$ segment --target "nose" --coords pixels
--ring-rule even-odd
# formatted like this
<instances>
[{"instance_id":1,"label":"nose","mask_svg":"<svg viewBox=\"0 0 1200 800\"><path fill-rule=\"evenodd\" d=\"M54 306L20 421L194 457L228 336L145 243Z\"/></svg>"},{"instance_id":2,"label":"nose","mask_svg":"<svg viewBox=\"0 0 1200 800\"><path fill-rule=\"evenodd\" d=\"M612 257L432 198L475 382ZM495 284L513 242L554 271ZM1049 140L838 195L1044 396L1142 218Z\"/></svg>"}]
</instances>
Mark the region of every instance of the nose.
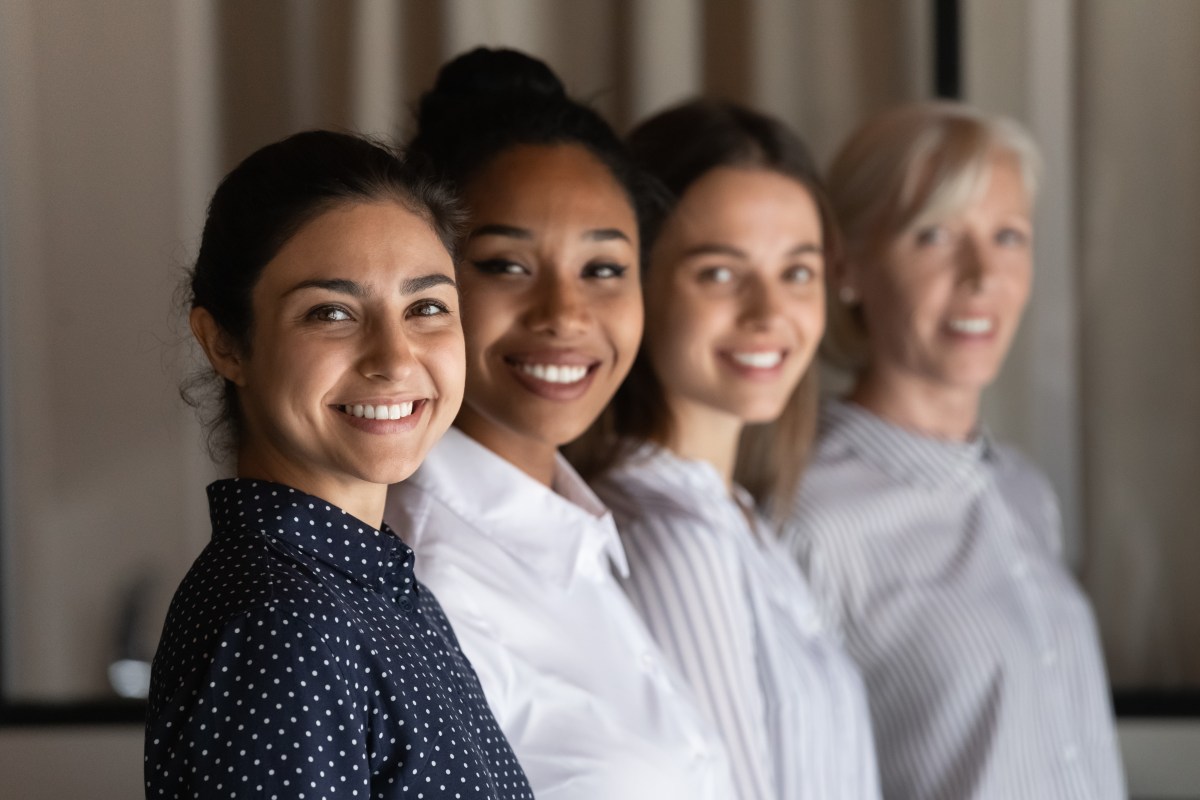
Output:
<instances>
[{"instance_id":1,"label":"nose","mask_svg":"<svg viewBox=\"0 0 1200 800\"><path fill-rule=\"evenodd\" d=\"M964 236L959 245L958 259L959 278L960 282L974 292L980 292L985 288L994 268L993 258L986 242L974 236Z\"/></svg>"},{"instance_id":2,"label":"nose","mask_svg":"<svg viewBox=\"0 0 1200 800\"><path fill-rule=\"evenodd\" d=\"M760 276L755 275L747 279L742 288L741 297L740 320L743 325L756 329L768 329L782 312L778 289Z\"/></svg>"},{"instance_id":3,"label":"nose","mask_svg":"<svg viewBox=\"0 0 1200 800\"><path fill-rule=\"evenodd\" d=\"M361 373L370 379L395 380L405 377L414 367L416 362L413 346L402 324L396 321L386 320L371 326L365 340L360 365Z\"/></svg>"},{"instance_id":4,"label":"nose","mask_svg":"<svg viewBox=\"0 0 1200 800\"><path fill-rule=\"evenodd\" d=\"M586 298L571 276L562 276L551 270L547 270L539 276L537 285L526 313L526 323L532 331L558 337L568 337L585 331L591 322L591 312Z\"/></svg>"}]
</instances>

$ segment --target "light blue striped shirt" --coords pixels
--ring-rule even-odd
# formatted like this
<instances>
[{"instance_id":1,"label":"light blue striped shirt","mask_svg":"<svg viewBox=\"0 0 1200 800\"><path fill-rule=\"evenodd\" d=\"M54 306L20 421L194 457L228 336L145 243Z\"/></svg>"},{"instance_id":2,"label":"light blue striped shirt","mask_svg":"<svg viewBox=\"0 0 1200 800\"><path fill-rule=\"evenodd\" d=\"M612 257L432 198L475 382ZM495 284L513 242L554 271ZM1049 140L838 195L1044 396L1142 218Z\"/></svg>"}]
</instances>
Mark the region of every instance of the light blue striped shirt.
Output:
<instances>
[{"instance_id":1,"label":"light blue striped shirt","mask_svg":"<svg viewBox=\"0 0 1200 800\"><path fill-rule=\"evenodd\" d=\"M732 496L717 471L705 462L685 460L649 444L594 486L614 514L629 559L628 593L664 652L693 686L699 702L723 736L732 759L735 783L742 800L878 798L878 777L863 686L854 665L824 629L801 574L788 553L754 513L751 497L740 489Z\"/></svg>"},{"instance_id":2,"label":"light blue striped shirt","mask_svg":"<svg viewBox=\"0 0 1200 800\"><path fill-rule=\"evenodd\" d=\"M967 443L938 440L901 429L852 404L832 400L823 408L817 449L783 538L804 568L821 611L843 636L848 651L860 666L868 688L884 793L889 798L1008 800L1015 798L1104 800L1126 796L1107 684L1095 624L1086 598L1061 562L1060 524L1053 492L1040 472L1011 449L994 446L984 434Z\"/></svg>"}]
</instances>

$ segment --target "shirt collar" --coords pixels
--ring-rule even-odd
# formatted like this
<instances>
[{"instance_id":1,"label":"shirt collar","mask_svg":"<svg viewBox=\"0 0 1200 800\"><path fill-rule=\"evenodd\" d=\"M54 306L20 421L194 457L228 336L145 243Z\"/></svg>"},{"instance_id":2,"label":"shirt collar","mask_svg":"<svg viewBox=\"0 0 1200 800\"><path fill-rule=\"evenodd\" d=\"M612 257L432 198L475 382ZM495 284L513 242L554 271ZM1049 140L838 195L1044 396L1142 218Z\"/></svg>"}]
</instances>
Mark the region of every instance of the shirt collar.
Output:
<instances>
[{"instance_id":1,"label":"shirt collar","mask_svg":"<svg viewBox=\"0 0 1200 800\"><path fill-rule=\"evenodd\" d=\"M949 484L964 486L974 485L986 477L986 471L997 456L988 431L982 426L971 439L964 442L941 439L908 430L891 423L855 403L830 398L823 404L820 419L820 434L826 443L845 443L864 458L894 477L905 482L935 488Z\"/></svg>"},{"instance_id":2,"label":"shirt collar","mask_svg":"<svg viewBox=\"0 0 1200 800\"><path fill-rule=\"evenodd\" d=\"M410 593L416 588L413 552L385 525L377 529L324 500L278 483L239 478L216 481L207 487L214 538L223 532L246 528L263 534L322 562L368 588L386 594L393 600Z\"/></svg>"},{"instance_id":3,"label":"shirt collar","mask_svg":"<svg viewBox=\"0 0 1200 800\"><path fill-rule=\"evenodd\" d=\"M756 503L752 495L743 487L735 483L730 486L714 465L701 459L688 459L656 443L642 442L616 470L627 478L631 477L646 486L673 488L677 496L687 498L692 502L702 500L718 504L723 508L736 508L739 521L744 520L747 513L757 517Z\"/></svg>"},{"instance_id":4,"label":"shirt collar","mask_svg":"<svg viewBox=\"0 0 1200 800\"><path fill-rule=\"evenodd\" d=\"M585 564L606 558L621 575L628 575L628 565L610 512L562 456L558 454L551 490L456 428L451 428L407 482L430 494L529 568L567 587Z\"/></svg>"}]
</instances>

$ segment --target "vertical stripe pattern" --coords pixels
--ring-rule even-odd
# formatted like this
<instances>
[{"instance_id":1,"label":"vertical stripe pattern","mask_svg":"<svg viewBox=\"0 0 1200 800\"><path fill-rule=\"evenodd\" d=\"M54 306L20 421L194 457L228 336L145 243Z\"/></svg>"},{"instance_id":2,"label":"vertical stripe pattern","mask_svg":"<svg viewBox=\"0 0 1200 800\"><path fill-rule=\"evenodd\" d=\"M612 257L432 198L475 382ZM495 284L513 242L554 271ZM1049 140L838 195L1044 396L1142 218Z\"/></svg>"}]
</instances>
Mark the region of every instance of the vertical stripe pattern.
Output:
<instances>
[{"instance_id":1,"label":"vertical stripe pattern","mask_svg":"<svg viewBox=\"0 0 1200 800\"><path fill-rule=\"evenodd\" d=\"M806 573L820 611L838 631L861 670L868 689L884 793L887 798L936 800L1031 798L1097 800L1126 796L1096 626L1086 599L1062 563L1057 504L1045 478L1014 451L991 444L985 434L968 443L939 441L902 430L851 404L832 401L823 410L817 450L782 538Z\"/></svg>"},{"instance_id":2,"label":"vertical stripe pattern","mask_svg":"<svg viewBox=\"0 0 1200 800\"><path fill-rule=\"evenodd\" d=\"M664 652L693 687L698 701L723 736L731 758L738 794L743 800L873 798L879 797L877 772L864 690L855 666L825 630L801 574L789 554L753 513L750 497L739 489L733 497L716 471L706 463L685 460L649 444L594 487L613 511L630 562L626 590Z\"/></svg>"}]
</instances>

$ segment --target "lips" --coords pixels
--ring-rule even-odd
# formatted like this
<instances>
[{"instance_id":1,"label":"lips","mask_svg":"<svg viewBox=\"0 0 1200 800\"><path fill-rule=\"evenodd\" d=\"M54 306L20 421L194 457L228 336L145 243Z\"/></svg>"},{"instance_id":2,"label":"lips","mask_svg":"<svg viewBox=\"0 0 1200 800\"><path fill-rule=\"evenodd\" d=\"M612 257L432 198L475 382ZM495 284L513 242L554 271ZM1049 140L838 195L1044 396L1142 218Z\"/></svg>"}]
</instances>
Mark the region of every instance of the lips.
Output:
<instances>
[{"instance_id":1,"label":"lips","mask_svg":"<svg viewBox=\"0 0 1200 800\"><path fill-rule=\"evenodd\" d=\"M967 336L987 336L994 332L996 326L993 318L985 316L972 316L970 317L956 317L948 320L946 326L951 333Z\"/></svg>"},{"instance_id":2,"label":"lips","mask_svg":"<svg viewBox=\"0 0 1200 800\"><path fill-rule=\"evenodd\" d=\"M757 369L768 369L778 366L783 360L785 352L778 350L770 350L768 351L732 352L728 354L733 361L745 367Z\"/></svg>"},{"instance_id":3,"label":"lips","mask_svg":"<svg viewBox=\"0 0 1200 800\"><path fill-rule=\"evenodd\" d=\"M414 400L402 403L394 404L366 404L340 405L336 407L344 413L357 418L388 420L395 420L410 416L413 412L414 406Z\"/></svg>"},{"instance_id":4,"label":"lips","mask_svg":"<svg viewBox=\"0 0 1200 800\"><path fill-rule=\"evenodd\" d=\"M726 349L718 352L719 359L732 373L739 377L752 380L774 380L783 373L782 367L788 356L788 350L779 348L766 348L750 349Z\"/></svg>"},{"instance_id":5,"label":"lips","mask_svg":"<svg viewBox=\"0 0 1200 800\"><path fill-rule=\"evenodd\" d=\"M419 425L425 408L429 405L429 399L417 399L394 403L369 402L338 404L331 406L346 423L359 430L371 434L389 434L413 430Z\"/></svg>"},{"instance_id":6,"label":"lips","mask_svg":"<svg viewBox=\"0 0 1200 800\"><path fill-rule=\"evenodd\" d=\"M588 355L572 351L552 351L505 356L503 360L521 386L539 398L555 401L572 401L584 395L590 387L601 361Z\"/></svg>"},{"instance_id":7,"label":"lips","mask_svg":"<svg viewBox=\"0 0 1200 800\"><path fill-rule=\"evenodd\" d=\"M525 364L517 364L518 369L537 380L555 384L572 384L583 380L587 375L589 368L585 366L527 363Z\"/></svg>"}]
</instances>

